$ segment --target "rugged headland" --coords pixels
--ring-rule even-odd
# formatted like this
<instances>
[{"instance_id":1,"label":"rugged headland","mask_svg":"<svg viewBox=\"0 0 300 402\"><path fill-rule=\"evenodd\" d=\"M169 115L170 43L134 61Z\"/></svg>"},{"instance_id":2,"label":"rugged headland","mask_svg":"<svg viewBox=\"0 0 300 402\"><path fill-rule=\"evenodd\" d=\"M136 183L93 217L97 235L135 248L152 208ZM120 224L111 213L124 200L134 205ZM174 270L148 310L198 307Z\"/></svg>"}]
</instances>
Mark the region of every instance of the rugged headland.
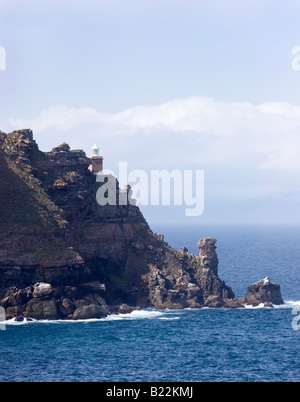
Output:
<instances>
[{"instance_id":1,"label":"rugged headland","mask_svg":"<svg viewBox=\"0 0 300 402\"><path fill-rule=\"evenodd\" d=\"M89 171L90 160L82 150L71 150L68 144L64 143L48 152L41 152L33 138L31 130L19 130L8 134L0 132L0 305L5 308L7 318L59 319L77 319L100 318L112 313L126 313L138 308L153 307L159 309L169 308L232 307L242 307L244 303L255 304L262 302L268 305L283 303L279 285L271 283L268 278L250 286L245 298L237 300L232 290L218 277L218 260L216 252L216 240L212 238L201 239L198 243L199 256L191 255L186 248L176 251L165 242L163 236L153 233L138 207L134 205L113 205L99 206L96 200L96 192L101 184L96 182L95 175Z\"/></svg>"}]
</instances>

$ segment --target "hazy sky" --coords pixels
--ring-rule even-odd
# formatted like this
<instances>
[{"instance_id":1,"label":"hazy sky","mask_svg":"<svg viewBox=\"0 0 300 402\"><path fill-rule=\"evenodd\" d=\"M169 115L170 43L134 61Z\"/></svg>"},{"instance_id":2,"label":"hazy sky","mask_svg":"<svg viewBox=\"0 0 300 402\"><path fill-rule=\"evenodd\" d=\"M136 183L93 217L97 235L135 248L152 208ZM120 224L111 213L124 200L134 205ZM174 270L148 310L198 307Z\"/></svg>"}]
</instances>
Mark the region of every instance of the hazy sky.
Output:
<instances>
[{"instance_id":1,"label":"hazy sky","mask_svg":"<svg viewBox=\"0 0 300 402\"><path fill-rule=\"evenodd\" d=\"M0 48L6 52L6 70L0 70L0 130L7 132L20 128L32 128L41 149L47 151L64 141L69 142L71 147L84 149L89 155L93 143L99 144L106 167L117 171L119 161L127 161L129 169L205 170L205 209L203 215L197 218L185 217L181 207L141 207L149 221L186 221L191 223L300 222L300 156L300 70L294 69L292 49L300 45L300 0L208 0L58 0L0 0Z\"/></svg>"}]
</instances>

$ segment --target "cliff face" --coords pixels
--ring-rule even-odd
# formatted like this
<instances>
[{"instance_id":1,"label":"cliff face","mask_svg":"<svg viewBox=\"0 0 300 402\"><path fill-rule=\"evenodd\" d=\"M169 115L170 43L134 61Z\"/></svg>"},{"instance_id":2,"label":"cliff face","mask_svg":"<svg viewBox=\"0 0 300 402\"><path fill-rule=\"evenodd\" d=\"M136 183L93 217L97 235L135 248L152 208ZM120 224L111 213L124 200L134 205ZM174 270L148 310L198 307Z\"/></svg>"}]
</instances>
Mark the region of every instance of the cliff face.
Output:
<instances>
[{"instance_id":1,"label":"cliff face","mask_svg":"<svg viewBox=\"0 0 300 402\"><path fill-rule=\"evenodd\" d=\"M7 134L0 132L0 302L9 317L56 318L82 318L101 317L122 307L122 312L126 311L124 304L135 307L176 308L209 306L214 307L228 306L233 307L239 306L232 291L218 276L218 261L215 249L216 240L209 238L201 240L198 244L200 251L199 257L189 254L186 249L175 251L159 236L151 231L138 207L131 205L99 206L96 200L96 193L100 184L96 183L95 175L88 170L89 160L82 150L72 150L64 143L47 153L41 152L33 139L31 130L22 130Z\"/></svg>"}]
</instances>

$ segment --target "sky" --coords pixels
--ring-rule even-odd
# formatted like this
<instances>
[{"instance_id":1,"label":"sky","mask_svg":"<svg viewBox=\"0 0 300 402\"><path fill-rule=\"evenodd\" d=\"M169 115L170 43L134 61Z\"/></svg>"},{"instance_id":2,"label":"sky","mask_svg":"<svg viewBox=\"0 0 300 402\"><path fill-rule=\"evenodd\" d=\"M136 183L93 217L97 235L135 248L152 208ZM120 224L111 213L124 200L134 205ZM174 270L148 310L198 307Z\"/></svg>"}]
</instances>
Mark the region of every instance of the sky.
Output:
<instances>
[{"instance_id":1,"label":"sky","mask_svg":"<svg viewBox=\"0 0 300 402\"><path fill-rule=\"evenodd\" d=\"M150 176L152 170L204 171L204 210L202 216L185 216L185 206L140 206L149 222L202 224L241 223L300 223L300 188L299 184L300 162L300 1L294 0L158 0L0 0L0 130L7 132L22 128L31 128L41 150L48 151L66 140L73 149L82 149L90 156L92 146L97 143L104 158L104 167L118 173L119 162L127 162L129 171L142 169Z\"/></svg>"}]
</instances>

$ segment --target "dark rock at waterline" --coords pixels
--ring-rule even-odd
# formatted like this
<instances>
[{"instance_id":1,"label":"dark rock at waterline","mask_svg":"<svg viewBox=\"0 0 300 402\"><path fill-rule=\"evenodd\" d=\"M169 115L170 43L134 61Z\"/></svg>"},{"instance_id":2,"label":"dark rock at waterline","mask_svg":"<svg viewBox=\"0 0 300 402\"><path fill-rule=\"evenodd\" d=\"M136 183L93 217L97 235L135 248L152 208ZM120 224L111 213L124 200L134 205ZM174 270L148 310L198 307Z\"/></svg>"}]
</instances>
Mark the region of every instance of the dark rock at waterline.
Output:
<instances>
[{"instance_id":1,"label":"dark rock at waterline","mask_svg":"<svg viewBox=\"0 0 300 402\"><path fill-rule=\"evenodd\" d=\"M55 320L59 318L59 316L56 303L54 299L46 300L38 299L34 298L27 303L25 310L23 314L27 317L32 318L39 320Z\"/></svg>"},{"instance_id":2,"label":"dark rock at waterline","mask_svg":"<svg viewBox=\"0 0 300 402\"><path fill-rule=\"evenodd\" d=\"M267 277L249 286L247 293L244 299L244 304L256 306L263 303L270 308L272 303L272 305L277 305L284 304L281 293L280 285L276 283L269 281L271 280Z\"/></svg>"},{"instance_id":3,"label":"dark rock at waterline","mask_svg":"<svg viewBox=\"0 0 300 402\"><path fill-rule=\"evenodd\" d=\"M91 305L87 305L80 307L73 313L72 318L74 320L86 319L90 319L97 318L97 319L106 317L107 315L107 310L102 306L101 306L94 304L89 304Z\"/></svg>"}]
</instances>

